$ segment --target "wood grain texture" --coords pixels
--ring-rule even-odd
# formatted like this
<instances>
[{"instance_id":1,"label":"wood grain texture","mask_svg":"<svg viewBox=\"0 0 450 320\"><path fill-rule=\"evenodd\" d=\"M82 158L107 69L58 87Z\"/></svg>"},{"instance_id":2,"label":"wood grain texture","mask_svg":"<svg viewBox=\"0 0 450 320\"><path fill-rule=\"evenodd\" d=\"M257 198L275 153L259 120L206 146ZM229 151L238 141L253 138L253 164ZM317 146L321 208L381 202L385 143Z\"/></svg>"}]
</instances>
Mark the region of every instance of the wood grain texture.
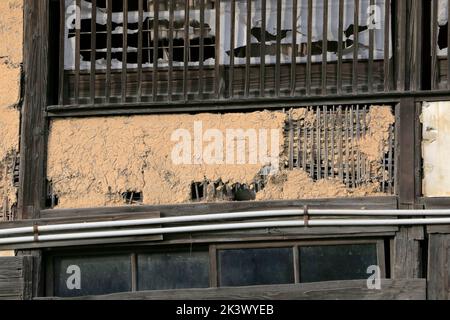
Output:
<instances>
[{"instance_id":1,"label":"wood grain texture","mask_svg":"<svg viewBox=\"0 0 450 320\"><path fill-rule=\"evenodd\" d=\"M393 262L392 278L397 279L401 279L418 278L422 277L422 253L419 241L424 239L423 227L419 226L415 226L411 227L401 227L394 239L394 250L392 258Z\"/></svg>"},{"instance_id":2,"label":"wood grain texture","mask_svg":"<svg viewBox=\"0 0 450 320\"><path fill-rule=\"evenodd\" d=\"M260 286L249 287L194 289L190 289L171 291L152 291L129 293L122 293L99 296L94 296L78 298L79 299L96 300L94 299L105 300L129 299L140 300L235 300L239 299L254 300L276 299L281 300L314 300L318 299L331 300L392 300L396 299L401 300L423 300L426 296L426 283L425 279L395 280L383 279L381 282L381 290L371 290L367 289L366 280L359 280L337 281L284 285Z\"/></svg>"},{"instance_id":3,"label":"wood grain texture","mask_svg":"<svg viewBox=\"0 0 450 320\"><path fill-rule=\"evenodd\" d=\"M19 218L26 219L37 218L40 210L45 204L45 171L47 126L45 112L47 105L48 86L49 26L49 1L24 0L24 63L23 67L25 84L24 91L24 100L22 110L20 166L20 181L18 207L19 211Z\"/></svg>"},{"instance_id":4,"label":"wood grain texture","mask_svg":"<svg viewBox=\"0 0 450 320\"><path fill-rule=\"evenodd\" d=\"M429 234L428 274L427 279L428 280L427 287L427 298L431 300L444 300L448 299L449 293L449 285L448 281L449 277L448 264L448 257L449 251L450 235L438 234Z\"/></svg>"},{"instance_id":5,"label":"wood grain texture","mask_svg":"<svg viewBox=\"0 0 450 320\"><path fill-rule=\"evenodd\" d=\"M16 257L0 257L0 300L14 300L31 299L32 295L32 284L30 280L30 276L32 272L33 258L30 256L20 256Z\"/></svg>"}]
</instances>

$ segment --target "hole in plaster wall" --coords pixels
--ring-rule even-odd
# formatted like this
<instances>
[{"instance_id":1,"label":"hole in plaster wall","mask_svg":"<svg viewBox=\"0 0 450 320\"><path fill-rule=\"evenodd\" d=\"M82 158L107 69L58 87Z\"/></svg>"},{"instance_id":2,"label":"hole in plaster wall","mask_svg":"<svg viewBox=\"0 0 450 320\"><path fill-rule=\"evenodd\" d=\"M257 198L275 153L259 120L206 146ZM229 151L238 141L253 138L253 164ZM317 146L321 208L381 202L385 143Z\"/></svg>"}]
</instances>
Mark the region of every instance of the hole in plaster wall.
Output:
<instances>
[{"instance_id":1,"label":"hole in plaster wall","mask_svg":"<svg viewBox=\"0 0 450 320\"><path fill-rule=\"evenodd\" d=\"M143 194L142 192L132 191L128 191L121 194L124 201L126 204L130 204L143 203Z\"/></svg>"}]
</instances>

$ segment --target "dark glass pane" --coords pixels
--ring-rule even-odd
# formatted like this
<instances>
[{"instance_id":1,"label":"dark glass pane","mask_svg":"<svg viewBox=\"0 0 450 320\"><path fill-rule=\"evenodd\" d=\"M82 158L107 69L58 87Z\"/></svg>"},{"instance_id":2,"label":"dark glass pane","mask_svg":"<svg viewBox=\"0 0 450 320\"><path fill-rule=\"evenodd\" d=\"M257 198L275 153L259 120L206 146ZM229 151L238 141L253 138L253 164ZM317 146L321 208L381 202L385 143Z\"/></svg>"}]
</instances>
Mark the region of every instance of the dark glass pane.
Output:
<instances>
[{"instance_id":1,"label":"dark glass pane","mask_svg":"<svg viewBox=\"0 0 450 320\"><path fill-rule=\"evenodd\" d=\"M138 290L160 290L169 289L192 288L204 288L209 286L209 257L208 252L189 252L183 253L177 252L169 253L162 253L142 254L138 255Z\"/></svg>"},{"instance_id":2,"label":"dark glass pane","mask_svg":"<svg viewBox=\"0 0 450 320\"><path fill-rule=\"evenodd\" d=\"M336 245L300 247L300 264L301 282L311 282L339 280L366 279L371 275L366 273L369 266L373 265L377 265L377 255L376 244L352 244L350 245Z\"/></svg>"},{"instance_id":3,"label":"dark glass pane","mask_svg":"<svg viewBox=\"0 0 450 320\"><path fill-rule=\"evenodd\" d=\"M65 297L91 295L96 295L131 291L131 264L129 255L119 255L115 256L110 256L58 257L54 259L54 271L55 277L54 282L55 296ZM77 288L77 274L79 274L80 288Z\"/></svg>"},{"instance_id":4,"label":"dark glass pane","mask_svg":"<svg viewBox=\"0 0 450 320\"><path fill-rule=\"evenodd\" d=\"M222 250L218 251L219 263L219 280L220 286L238 286L257 285L280 284L294 283L293 257L292 248L265 248L263 249L244 249Z\"/></svg>"}]
</instances>

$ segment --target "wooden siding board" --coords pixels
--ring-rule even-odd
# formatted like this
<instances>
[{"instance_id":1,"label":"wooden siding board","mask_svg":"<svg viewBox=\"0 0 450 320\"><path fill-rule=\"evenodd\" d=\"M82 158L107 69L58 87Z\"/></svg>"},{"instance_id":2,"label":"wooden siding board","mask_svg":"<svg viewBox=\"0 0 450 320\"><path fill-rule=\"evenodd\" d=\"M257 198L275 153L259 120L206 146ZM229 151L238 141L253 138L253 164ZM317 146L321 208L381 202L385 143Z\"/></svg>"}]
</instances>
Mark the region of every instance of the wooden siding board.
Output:
<instances>
[{"instance_id":1,"label":"wooden siding board","mask_svg":"<svg viewBox=\"0 0 450 320\"><path fill-rule=\"evenodd\" d=\"M379 299L390 300L394 299L405 300L423 300L426 296L426 281L423 279L396 280L382 279L381 284L381 290L371 290L367 289L366 280L359 280L337 281L283 285L225 288L191 289L186 289L174 291L150 291L130 293L122 293L100 296L93 296L77 298L75 299L88 299L93 300L97 299L106 300L110 299L114 300L119 299L134 299L143 300L147 299L166 300L234 300L238 299L257 300L275 299L282 300L315 300L319 299L332 300L360 300ZM49 299L58 299L56 298L46 298Z\"/></svg>"}]
</instances>

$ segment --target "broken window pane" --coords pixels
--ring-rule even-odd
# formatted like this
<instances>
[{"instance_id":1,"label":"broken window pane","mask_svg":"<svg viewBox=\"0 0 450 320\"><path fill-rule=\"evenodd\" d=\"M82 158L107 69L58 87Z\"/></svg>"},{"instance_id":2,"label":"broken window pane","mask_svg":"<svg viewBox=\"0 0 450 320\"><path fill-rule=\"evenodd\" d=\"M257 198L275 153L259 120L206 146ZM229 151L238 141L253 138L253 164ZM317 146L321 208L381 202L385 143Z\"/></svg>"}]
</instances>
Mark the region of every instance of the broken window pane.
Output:
<instances>
[{"instance_id":1,"label":"broken window pane","mask_svg":"<svg viewBox=\"0 0 450 320\"><path fill-rule=\"evenodd\" d=\"M281 62L288 63L294 55L298 63L306 62L306 55L308 51L308 13L310 9L313 15L310 50L313 62L321 62L324 35L327 37L327 61L337 61L339 34L339 1L328 1L328 30L324 33L323 26L323 1L313 1L313 9L308 7L308 0L298 0L297 17L292 17L293 7L293 0L281 0L281 29L277 30L277 0L267 0L264 26L261 1L251 1L250 15L251 20L247 21L247 0L235 0L235 41L231 49L231 0L222 0L220 7L220 43L216 43L217 34L216 25L216 0L204 0L204 25L201 25L201 5L199 0L191 0L189 8L188 47L189 66L198 66L201 53L200 41L202 30L204 39L203 60L204 65L213 65L215 61L215 47L219 45L220 63L226 65L230 64L230 55L234 55L236 64L246 64L247 46L250 46L251 64L260 64L262 40L265 33L265 58L267 64L275 63L277 48L276 38L279 32L281 40L280 46ZM173 66L182 66L184 61L185 33L185 2L181 0L173 0L174 18L173 30L170 25L170 0L160 0L158 16L158 41L154 41L155 37L154 21L155 17L154 2L143 0L143 26L142 31L143 67L153 67L154 48L158 46L158 66L163 67L168 65L170 33L173 38ZM358 27L356 31L354 18L355 0L344 0L342 46L344 59L353 59L355 34L358 33L359 50L358 59L367 59L369 55L369 30L374 30L374 60L384 58L385 16L385 0L374 0L374 5L370 7L370 0L360 0L360 9L358 15ZM111 49L112 69L122 69L123 53L127 52L127 68L136 68L139 43L139 23L138 0L128 0L127 48L123 48L124 21L123 2L114 0L112 8L111 21L112 32L111 39L112 45ZM80 70L89 70L91 61L91 25L92 7L91 0L82 0L79 11L80 19ZM96 11L96 69L106 69L107 49L107 29L108 17L107 0L98 0ZM76 55L76 0L65 0L66 7L65 54L65 70L74 70ZM297 20L296 45L293 49L293 19ZM247 43L247 26L250 22L251 43Z\"/></svg>"}]
</instances>

